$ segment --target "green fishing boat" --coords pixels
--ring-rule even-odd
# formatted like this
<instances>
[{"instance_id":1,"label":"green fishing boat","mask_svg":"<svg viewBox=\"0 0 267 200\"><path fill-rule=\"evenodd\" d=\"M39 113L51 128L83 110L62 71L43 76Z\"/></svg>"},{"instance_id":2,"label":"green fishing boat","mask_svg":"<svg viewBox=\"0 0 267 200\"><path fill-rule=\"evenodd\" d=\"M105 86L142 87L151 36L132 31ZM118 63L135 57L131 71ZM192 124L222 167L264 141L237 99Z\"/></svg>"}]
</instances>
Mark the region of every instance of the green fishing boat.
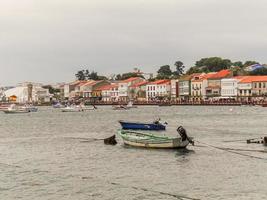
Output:
<instances>
[{"instance_id":1,"label":"green fishing boat","mask_svg":"<svg viewBox=\"0 0 267 200\"><path fill-rule=\"evenodd\" d=\"M188 144L192 143L190 144L194 145L193 138L187 136L186 132L184 128L180 126L177 130L180 135L180 137L176 137L160 136L149 133L132 131L130 130L119 130L118 133L121 137L123 140L124 144L131 146L137 147L154 148L164 148L168 149L175 148L185 148Z\"/></svg>"}]
</instances>

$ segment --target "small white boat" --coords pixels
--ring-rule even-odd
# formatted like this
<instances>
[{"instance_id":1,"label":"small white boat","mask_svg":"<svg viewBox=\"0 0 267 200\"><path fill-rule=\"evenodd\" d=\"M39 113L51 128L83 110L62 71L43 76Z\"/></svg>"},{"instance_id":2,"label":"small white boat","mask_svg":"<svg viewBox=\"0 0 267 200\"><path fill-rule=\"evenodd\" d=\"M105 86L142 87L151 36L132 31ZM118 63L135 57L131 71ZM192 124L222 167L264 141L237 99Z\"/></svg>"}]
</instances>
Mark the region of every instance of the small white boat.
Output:
<instances>
[{"instance_id":1,"label":"small white boat","mask_svg":"<svg viewBox=\"0 0 267 200\"><path fill-rule=\"evenodd\" d=\"M134 103L131 101L129 101L126 107L129 108L137 108L137 106L132 104Z\"/></svg>"},{"instance_id":2,"label":"small white boat","mask_svg":"<svg viewBox=\"0 0 267 200\"><path fill-rule=\"evenodd\" d=\"M64 112L83 112L84 110L79 106L68 106L64 108L61 108L61 111Z\"/></svg>"},{"instance_id":3,"label":"small white boat","mask_svg":"<svg viewBox=\"0 0 267 200\"><path fill-rule=\"evenodd\" d=\"M98 108L94 105L92 106L81 106L84 111L91 110L96 110Z\"/></svg>"},{"instance_id":4,"label":"small white boat","mask_svg":"<svg viewBox=\"0 0 267 200\"><path fill-rule=\"evenodd\" d=\"M24 109L29 112L37 112L38 110L38 108L34 106L26 104L26 105L22 107Z\"/></svg>"},{"instance_id":5,"label":"small white boat","mask_svg":"<svg viewBox=\"0 0 267 200\"><path fill-rule=\"evenodd\" d=\"M130 108L126 106L122 105L118 105L116 106L112 106L112 109L115 110L129 110Z\"/></svg>"},{"instance_id":6,"label":"small white boat","mask_svg":"<svg viewBox=\"0 0 267 200\"><path fill-rule=\"evenodd\" d=\"M2 111L7 114L19 114L32 112L28 109L25 109L25 107L18 106L14 104L11 105L6 109Z\"/></svg>"},{"instance_id":7,"label":"small white boat","mask_svg":"<svg viewBox=\"0 0 267 200\"><path fill-rule=\"evenodd\" d=\"M193 145L194 145L193 138L187 136L185 129L184 128L180 126L177 130L180 135L180 137L174 137L160 136L148 133L125 130L119 130L119 135L122 137L124 144L129 145L135 147L156 148L161 148L165 149L172 148L184 148L191 143Z\"/></svg>"}]
</instances>

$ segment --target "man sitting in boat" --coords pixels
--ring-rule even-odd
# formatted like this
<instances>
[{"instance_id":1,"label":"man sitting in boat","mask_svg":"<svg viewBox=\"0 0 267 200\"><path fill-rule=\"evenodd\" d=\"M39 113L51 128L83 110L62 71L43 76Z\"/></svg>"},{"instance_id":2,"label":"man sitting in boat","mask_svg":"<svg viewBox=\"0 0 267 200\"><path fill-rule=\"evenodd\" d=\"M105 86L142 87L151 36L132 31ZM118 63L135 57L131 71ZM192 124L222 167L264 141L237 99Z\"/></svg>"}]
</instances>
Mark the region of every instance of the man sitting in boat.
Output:
<instances>
[{"instance_id":1,"label":"man sitting in boat","mask_svg":"<svg viewBox=\"0 0 267 200\"><path fill-rule=\"evenodd\" d=\"M160 121L162 119L159 118L154 121L152 122L155 124L161 124Z\"/></svg>"}]
</instances>

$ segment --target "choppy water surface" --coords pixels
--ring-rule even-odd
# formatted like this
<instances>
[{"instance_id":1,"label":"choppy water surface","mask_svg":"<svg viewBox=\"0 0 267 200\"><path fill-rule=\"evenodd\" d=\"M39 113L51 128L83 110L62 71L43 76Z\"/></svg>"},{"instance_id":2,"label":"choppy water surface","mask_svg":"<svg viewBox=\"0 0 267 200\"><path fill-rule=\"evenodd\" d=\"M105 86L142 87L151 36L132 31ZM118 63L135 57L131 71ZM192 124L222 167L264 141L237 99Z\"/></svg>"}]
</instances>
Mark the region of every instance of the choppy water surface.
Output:
<instances>
[{"instance_id":1,"label":"choppy water surface","mask_svg":"<svg viewBox=\"0 0 267 200\"><path fill-rule=\"evenodd\" d=\"M58 199L91 199L95 200L110 199L122 200L191 199L267 199L267 153L257 152L239 152L241 155L206 146L203 143L221 147L260 150L267 150L267 148L257 144L246 144L245 139L263 136L267 131L267 109L259 107L234 107L231 112L229 107L140 107L136 109L124 111L114 111L109 107L99 107L98 111L90 111L82 113L63 113L56 109L42 107L38 113L11 115L0 113L0 199ZM185 150L153 150L125 147L120 139L117 146L105 146L102 141L87 142L81 138L104 138L115 134L119 127L118 120L150 121L159 116L169 123L168 130L168 135L176 135L176 125L183 125L191 136L202 143L194 147L190 146ZM223 141L244 139L244 142L225 142ZM257 157L264 159L253 158L245 155Z\"/></svg>"}]
</instances>

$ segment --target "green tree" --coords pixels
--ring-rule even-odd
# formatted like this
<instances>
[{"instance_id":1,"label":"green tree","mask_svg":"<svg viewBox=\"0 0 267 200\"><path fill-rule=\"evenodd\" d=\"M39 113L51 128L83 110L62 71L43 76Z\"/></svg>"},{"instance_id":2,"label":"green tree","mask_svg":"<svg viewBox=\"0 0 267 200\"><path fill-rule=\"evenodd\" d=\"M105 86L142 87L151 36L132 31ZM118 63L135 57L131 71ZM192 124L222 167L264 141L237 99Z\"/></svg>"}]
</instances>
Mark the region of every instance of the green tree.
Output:
<instances>
[{"instance_id":1,"label":"green tree","mask_svg":"<svg viewBox=\"0 0 267 200\"><path fill-rule=\"evenodd\" d=\"M82 70L78 71L75 75L78 81L79 79L81 81L82 80L86 80L87 76L86 78L85 70Z\"/></svg>"},{"instance_id":2,"label":"green tree","mask_svg":"<svg viewBox=\"0 0 267 200\"><path fill-rule=\"evenodd\" d=\"M158 73L157 78L160 79L169 79L172 75L173 74L171 68L170 70L170 66L168 65L163 65L165 66L161 66L157 72Z\"/></svg>"},{"instance_id":3,"label":"green tree","mask_svg":"<svg viewBox=\"0 0 267 200\"><path fill-rule=\"evenodd\" d=\"M196 60L195 66L201 69L202 72L216 72L225 69L229 69L232 64L231 60L227 59L223 59L219 57L211 57L207 58L202 58L201 60L197 61Z\"/></svg>"},{"instance_id":4,"label":"green tree","mask_svg":"<svg viewBox=\"0 0 267 200\"><path fill-rule=\"evenodd\" d=\"M267 75L267 69L264 67L260 68L259 68L253 71L249 72L249 75Z\"/></svg>"},{"instance_id":5,"label":"green tree","mask_svg":"<svg viewBox=\"0 0 267 200\"><path fill-rule=\"evenodd\" d=\"M247 67L255 64L259 64L259 62L253 61L246 61L243 66L243 67Z\"/></svg>"},{"instance_id":6,"label":"green tree","mask_svg":"<svg viewBox=\"0 0 267 200\"><path fill-rule=\"evenodd\" d=\"M122 80L122 78L121 74L117 74L115 78L115 80Z\"/></svg>"},{"instance_id":7,"label":"green tree","mask_svg":"<svg viewBox=\"0 0 267 200\"><path fill-rule=\"evenodd\" d=\"M97 72L91 71L93 72L89 73L88 79L95 80L99 80L99 78Z\"/></svg>"},{"instance_id":8,"label":"green tree","mask_svg":"<svg viewBox=\"0 0 267 200\"><path fill-rule=\"evenodd\" d=\"M237 62L232 63L233 66L242 67L243 65L244 64L240 61L235 61Z\"/></svg>"},{"instance_id":9,"label":"green tree","mask_svg":"<svg viewBox=\"0 0 267 200\"><path fill-rule=\"evenodd\" d=\"M121 74L116 75L115 81L116 80L125 80L132 77L138 77L145 78L143 76L137 73L131 72L127 72L129 73L125 73L121 75Z\"/></svg>"},{"instance_id":10,"label":"green tree","mask_svg":"<svg viewBox=\"0 0 267 200\"><path fill-rule=\"evenodd\" d=\"M42 87L45 89L48 89L50 94L55 94L60 93L60 89L56 89L54 88L50 85L46 85Z\"/></svg>"},{"instance_id":11,"label":"green tree","mask_svg":"<svg viewBox=\"0 0 267 200\"><path fill-rule=\"evenodd\" d=\"M184 70L185 66L184 66L183 62L179 61L176 61L174 65L176 66L176 72L175 70L173 74L178 77L179 77L184 74Z\"/></svg>"},{"instance_id":12,"label":"green tree","mask_svg":"<svg viewBox=\"0 0 267 200\"><path fill-rule=\"evenodd\" d=\"M201 73L202 71L203 70L197 67L190 67L189 70L187 70L186 74L189 75L195 73Z\"/></svg>"}]
</instances>

